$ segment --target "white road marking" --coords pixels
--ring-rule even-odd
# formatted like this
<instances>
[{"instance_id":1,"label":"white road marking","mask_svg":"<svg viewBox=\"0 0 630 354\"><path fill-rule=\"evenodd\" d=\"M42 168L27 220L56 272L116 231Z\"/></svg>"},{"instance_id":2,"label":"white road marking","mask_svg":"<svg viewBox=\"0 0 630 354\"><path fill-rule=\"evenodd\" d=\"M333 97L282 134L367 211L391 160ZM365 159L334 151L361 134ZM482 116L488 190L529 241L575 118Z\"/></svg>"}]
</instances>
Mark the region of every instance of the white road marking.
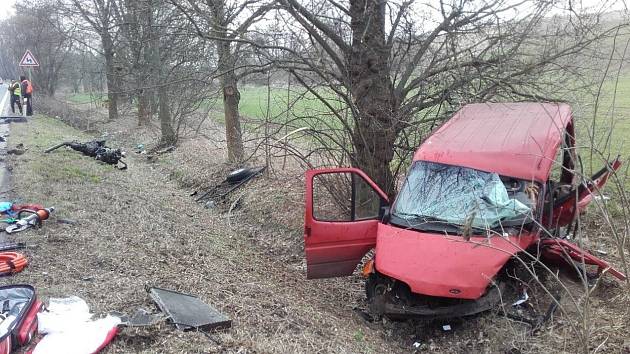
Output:
<instances>
[{"instance_id":1,"label":"white road marking","mask_svg":"<svg viewBox=\"0 0 630 354\"><path fill-rule=\"evenodd\" d=\"M0 163L0 199L7 200L7 194L10 193L9 182L9 173L6 168L5 164L2 160ZM0 85L0 90L4 90L4 94L2 99L0 102L0 116L4 116L8 110L7 100L10 96L9 91L5 89L5 85ZM0 136L4 137L8 135L9 129L9 124L0 124ZM5 151L7 146L6 140L5 141L0 142L0 151ZM0 239L2 239L1 235Z\"/></svg>"},{"instance_id":2,"label":"white road marking","mask_svg":"<svg viewBox=\"0 0 630 354\"><path fill-rule=\"evenodd\" d=\"M7 111L8 107L6 104L7 100L9 97L9 91L7 90L4 95L1 101L0 102L0 116L4 116L6 111ZM4 86L4 85L0 85L0 89L5 87Z\"/></svg>"}]
</instances>

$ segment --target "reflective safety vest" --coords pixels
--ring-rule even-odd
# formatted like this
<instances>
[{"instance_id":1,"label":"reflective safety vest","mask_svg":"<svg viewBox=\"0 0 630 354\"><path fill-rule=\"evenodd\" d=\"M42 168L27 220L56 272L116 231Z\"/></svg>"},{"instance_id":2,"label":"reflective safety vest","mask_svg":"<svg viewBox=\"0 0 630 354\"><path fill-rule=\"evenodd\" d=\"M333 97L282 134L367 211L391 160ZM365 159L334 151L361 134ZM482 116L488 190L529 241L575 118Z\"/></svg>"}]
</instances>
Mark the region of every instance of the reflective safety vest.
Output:
<instances>
[{"instance_id":1,"label":"reflective safety vest","mask_svg":"<svg viewBox=\"0 0 630 354\"><path fill-rule=\"evenodd\" d=\"M17 82L12 85L12 90L14 95L19 96L21 95L21 88L20 83Z\"/></svg>"},{"instance_id":2,"label":"reflective safety vest","mask_svg":"<svg viewBox=\"0 0 630 354\"><path fill-rule=\"evenodd\" d=\"M24 80L22 81L23 85L24 83L26 84L26 88L25 93L28 94L32 94L33 89L32 88L31 82L28 80Z\"/></svg>"}]
</instances>

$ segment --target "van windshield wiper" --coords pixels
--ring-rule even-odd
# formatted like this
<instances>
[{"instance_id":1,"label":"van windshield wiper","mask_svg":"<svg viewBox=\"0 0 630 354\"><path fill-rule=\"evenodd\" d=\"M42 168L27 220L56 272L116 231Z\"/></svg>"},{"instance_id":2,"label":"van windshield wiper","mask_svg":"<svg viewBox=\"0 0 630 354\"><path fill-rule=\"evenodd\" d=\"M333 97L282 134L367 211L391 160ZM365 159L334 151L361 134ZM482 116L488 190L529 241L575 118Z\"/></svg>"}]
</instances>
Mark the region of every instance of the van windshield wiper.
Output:
<instances>
[{"instance_id":1,"label":"van windshield wiper","mask_svg":"<svg viewBox=\"0 0 630 354\"><path fill-rule=\"evenodd\" d=\"M406 225L399 225L423 231L445 231L451 233L461 234L463 230L464 226L444 219L432 216L407 213L395 213L391 214L398 219L404 220ZM476 232L481 233L485 233L486 229L484 228L472 226L471 229Z\"/></svg>"},{"instance_id":2,"label":"van windshield wiper","mask_svg":"<svg viewBox=\"0 0 630 354\"><path fill-rule=\"evenodd\" d=\"M456 226L460 226L445 219L440 218L432 216L416 214L404 213L394 213L394 215L409 222L436 223L442 223Z\"/></svg>"}]
</instances>

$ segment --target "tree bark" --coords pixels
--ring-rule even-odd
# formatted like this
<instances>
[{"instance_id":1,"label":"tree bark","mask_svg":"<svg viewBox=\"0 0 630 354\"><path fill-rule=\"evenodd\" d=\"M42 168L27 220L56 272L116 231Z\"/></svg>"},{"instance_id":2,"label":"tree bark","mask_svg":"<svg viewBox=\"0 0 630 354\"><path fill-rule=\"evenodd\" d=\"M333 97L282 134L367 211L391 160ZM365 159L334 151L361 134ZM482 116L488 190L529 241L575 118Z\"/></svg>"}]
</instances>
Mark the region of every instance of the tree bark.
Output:
<instances>
[{"instance_id":1,"label":"tree bark","mask_svg":"<svg viewBox=\"0 0 630 354\"><path fill-rule=\"evenodd\" d=\"M351 52L347 57L350 78L352 98L354 103L355 127L352 138L354 143L355 153L354 159L356 166L364 170L388 195L393 196L395 192L395 185L391 171L390 166L394 153L394 146L399 129L399 125L396 114L393 84L389 76L389 51L387 47L385 33L385 2L377 0L350 0L350 7L352 38Z\"/></svg>"},{"instance_id":2,"label":"tree bark","mask_svg":"<svg viewBox=\"0 0 630 354\"><path fill-rule=\"evenodd\" d=\"M155 43L153 36L153 14L150 1L135 3L140 6L138 9L140 16L138 16L139 29L141 29L142 36L140 37L143 43L138 46L141 51L141 57L140 67L137 71L139 88L138 107L138 125L143 126L149 124L154 112L152 102L152 97L155 89L154 80L155 71L157 70L152 54Z\"/></svg>"},{"instance_id":3,"label":"tree bark","mask_svg":"<svg viewBox=\"0 0 630 354\"><path fill-rule=\"evenodd\" d=\"M158 89L158 94L159 110L158 115L160 123L161 131L161 145L166 146L173 146L176 142L176 135L172 127L171 117L169 105L168 91L168 87L162 84Z\"/></svg>"},{"instance_id":4,"label":"tree bark","mask_svg":"<svg viewBox=\"0 0 630 354\"><path fill-rule=\"evenodd\" d=\"M177 140L177 135L173 129L170 108L169 92L172 86L164 84L169 80L168 74L166 74L165 65L162 59L160 41L159 37L154 33L155 29L151 26L152 39L151 37L152 52L151 50L152 59L151 64L155 73L157 73L157 79L155 83L157 86L157 95L152 95L153 101L157 104L158 116L160 122L161 134L161 145L166 146L171 146L175 144ZM176 95L180 94L175 90ZM154 102L151 102L152 106Z\"/></svg>"},{"instance_id":5,"label":"tree bark","mask_svg":"<svg viewBox=\"0 0 630 354\"><path fill-rule=\"evenodd\" d=\"M220 40L217 44L219 59L219 71L224 74L221 77L221 84L223 95L223 99L225 118L226 137L229 162L239 162L243 160L244 156L244 148L242 138L242 133L240 123L239 105L240 99L240 93L238 89L238 81L234 69L234 61L229 42Z\"/></svg>"},{"instance_id":6,"label":"tree bark","mask_svg":"<svg viewBox=\"0 0 630 354\"><path fill-rule=\"evenodd\" d=\"M139 89L138 98L138 126L144 126L149 124L151 116L150 106L150 102L149 98L147 94L147 90L143 89Z\"/></svg>"},{"instance_id":7,"label":"tree bark","mask_svg":"<svg viewBox=\"0 0 630 354\"><path fill-rule=\"evenodd\" d=\"M106 71L107 90L108 100L108 119L111 121L118 119L118 110L117 106L118 100L118 88L116 84L115 67L113 44L108 32L107 34L102 34L102 43L104 48L104 52Z\"/></svg>"}]
</instances>

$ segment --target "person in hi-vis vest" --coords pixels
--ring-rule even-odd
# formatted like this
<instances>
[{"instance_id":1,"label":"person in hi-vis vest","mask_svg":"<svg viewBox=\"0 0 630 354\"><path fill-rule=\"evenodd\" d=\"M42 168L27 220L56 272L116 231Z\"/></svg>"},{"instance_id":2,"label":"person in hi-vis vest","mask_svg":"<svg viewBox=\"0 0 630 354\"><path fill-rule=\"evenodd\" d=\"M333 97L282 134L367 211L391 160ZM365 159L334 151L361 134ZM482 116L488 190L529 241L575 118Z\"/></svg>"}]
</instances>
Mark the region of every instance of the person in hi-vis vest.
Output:
<instances>
[{"instance_id":1,"label":"person in hi-vis vest","mask_svg":"<svg viewBox=\"0 0 630 354\"><path fill-rule=\"evenodd\" d=\"M11 96L10 98L10 102L12 113L15 114L15 105L17 104L20 114L21 115L22 115L21 92L21 87L20 83L15 80L11 80L10 84L8 88L9 91Z\"/></svg>"},{"instance_id":2,"label":"person in hi-vis vest","mask_svg":"<svg viewBox=\"0 0 630 354\"><path fill-rule=\"evenodd\" d=\"M30 117L33 113L32 108L32 98L33 88L31 82L24 76L20 76L21 86L21 90L22 96L24 100L24 105L26 109L26 115Z\"/></svg>"}]
</instances>

